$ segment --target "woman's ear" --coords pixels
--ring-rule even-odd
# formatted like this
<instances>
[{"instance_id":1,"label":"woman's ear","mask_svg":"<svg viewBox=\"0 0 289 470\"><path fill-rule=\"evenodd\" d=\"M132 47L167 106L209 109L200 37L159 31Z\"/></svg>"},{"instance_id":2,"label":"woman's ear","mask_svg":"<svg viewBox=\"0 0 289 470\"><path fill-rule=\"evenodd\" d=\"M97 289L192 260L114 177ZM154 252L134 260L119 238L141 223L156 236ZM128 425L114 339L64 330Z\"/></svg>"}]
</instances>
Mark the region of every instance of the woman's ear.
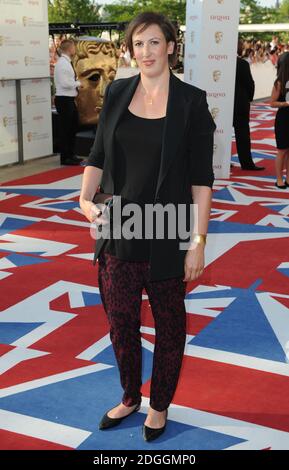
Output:
<instances>
[{"instance_id":1,"label":"woman's ear","mask_svg":"<svg viewBox=\"0 0 289 470\"><path fill-rule=\"evenodd\" d=\"M169 54L173 54L174 50L175 43L173 41L169 41L168 46L169 44L169 48L168 52Z\"/></svg>"}]
</instances>

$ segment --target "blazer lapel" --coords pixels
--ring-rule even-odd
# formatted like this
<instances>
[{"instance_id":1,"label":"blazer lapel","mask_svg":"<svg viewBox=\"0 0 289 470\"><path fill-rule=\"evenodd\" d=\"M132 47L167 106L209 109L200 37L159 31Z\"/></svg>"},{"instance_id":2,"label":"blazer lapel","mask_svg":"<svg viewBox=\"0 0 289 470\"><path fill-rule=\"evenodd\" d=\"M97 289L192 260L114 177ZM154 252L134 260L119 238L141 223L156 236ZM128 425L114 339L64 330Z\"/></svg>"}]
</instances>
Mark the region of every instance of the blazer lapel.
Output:
<instances>
[{"instance_id":1,"label":"blazer lapel","mask_svg":"<svg viewBox=\"0 0 289 470\"><path fill-rule=\"evenodd\" d=\"M161 159L160 168L156 190L155 196L157 199L157 195L173 160L178 157L178 149L183 142L187 120L188 99L186 100L182 81L172 73L170 69L170 75L169 90L166 116L163 133Z\"/></svg>"},{"instance_id":2,"label":"blazer lapel","mask_svg":"<svg viewBox=\"0 0 289 470\"><path fill-rule=\"evenodd\" d=\"M168 96L166 117L163 132L160 168L155 196L156 197L168 170L173 160L178 154L178 149L184 138L188 115L187 111L189 101L185 95L182 80L176 77L170 69L169 91ZM114 158L116 158L115 145L115 131L119 121L129 105L132 99L140 79L140 73L132 77L131 81L123 88L120 87L120 90L114 98L114 102L115 106L111 106L107 115L107 140L109 163L108 167L111 173L112 189L112 193L114 188L113 182Z\"/></svg>"}]
</instances>

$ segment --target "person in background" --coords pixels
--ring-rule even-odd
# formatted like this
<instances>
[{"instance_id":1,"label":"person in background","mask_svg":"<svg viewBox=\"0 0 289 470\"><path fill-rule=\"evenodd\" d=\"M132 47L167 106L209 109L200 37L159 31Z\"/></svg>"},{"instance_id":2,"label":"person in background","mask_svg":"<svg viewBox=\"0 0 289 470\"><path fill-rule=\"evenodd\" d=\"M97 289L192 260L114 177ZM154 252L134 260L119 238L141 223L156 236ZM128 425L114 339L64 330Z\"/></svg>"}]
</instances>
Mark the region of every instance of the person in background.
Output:
<instances>
[{"instance_id":1,"label":"person in background","mask_svg":"<svg viewBox=\"0 0 289 470\"><path fill-rule=\"evenodd\" d=\"M123 56L127 67L131 66L131 60L132 60L129 49L125 45L125 49L124 54Z\"/></svg>"},{"instance_id":2,"label":"person in background","mask_svg":"<svg viewBox=\"0 0 289 470\"><path fill-rule=\"evenodd\" d=\"M278 75L280 67L280 66L282 62L286 57L287 55L288 57L289 53L288 51L284 51L278 58L277 65L276 63L277 67L277 75Z\"/></svg>"},{"instance_id":3,"label":"person in background","mask_svg":"<svg viewBox=\"0 0 289 470\"><path fill-rule=\"evenodd\" d=\"M274 35L273 34L272 39L270 43L270 47L272 51L273 50L278 47L279 41L279 40L278 36Z\"/></svg>"},{"instance_id":4,"label":"person in background","mask_svg":"<svg viewBox=\"0 0 289 470\"><path fill-rule=\"evenodd\" d=\"M251 149L250 128L249 124L250 118L250 103L253 99L255 90L255 84L251 72L249 63L241 57L243 48L243 40L238 40L238 51L236 71L234 106L233 125L234 126L237 152L241 167L244 170L264 170L264 167L258 166L254 164L251 153Z\"/></svg>"},{"instance_id":5,"label":"person in background","mask_svg":"<svg viewBox=\"0 0 289 470\"><path fill-rule=\"evenodd\" d=\"M127 67L127 64L124 57L126 48L124 42L122 42L120 46L120 54L118 63L118 67Z\"/></svg>"},{"instance_id":6,"label":"person in background","mask_svg":"<svg viewBox=\"0 0 289 470\"><path fill-rule=\"evenodd\" d=\"M289 125L289 53L284 53L281 61L279 60L277 77L274 83L271 96L270 105L272 107L278 108L275 119L275 134L277 150L277 154L275 164L277 180L274 185L280 189L286 189L289 185L289 131L288 133ZM284 183L283 179L283 169L286 163L286 178Z\"/></svg>"},{"instance_id":7,"label":"person in background","mask_svg":"<svg viewBox=\"0 0 289 470\"><path fill-rule=\"evenodd\" d=\"M59 115L59 128L61 159L61 164L66 165L79 165L83 159L76 156L74 152L75 142L75 137L78 126L78 113L75 101L75 98L78 93L78 88L82 86L80 81L77 78L72 63L72 59L76 52L75 42L71 39L64 39L60 45L60 53L61 55L55 65L54 72L54 81L56 90L55 97L55 105L57 112Z\"/></svg>"},{"instance_id":8,"label":"person in background","mask_svg":"<svg viewBox=\"0 0 289 470\"><path fill-rule=\"evenodd\" d=\"M273 67L277 67L278 57L279 57L278 52L278 48L276 47L270 51L270 59L272 63L275 66Z\"/></svg>"},{"instance_id":9,"label":"person in background","mask_svg":"<svg viewBox=\"0 0 289 470\"><path fill-rule=\"evenodd\" d=\"M246 49L242 57L245 60L250 64L254 63L255 61L255 53L253 48L249 48L247 49Z\"/></svg>"}]
</instances>

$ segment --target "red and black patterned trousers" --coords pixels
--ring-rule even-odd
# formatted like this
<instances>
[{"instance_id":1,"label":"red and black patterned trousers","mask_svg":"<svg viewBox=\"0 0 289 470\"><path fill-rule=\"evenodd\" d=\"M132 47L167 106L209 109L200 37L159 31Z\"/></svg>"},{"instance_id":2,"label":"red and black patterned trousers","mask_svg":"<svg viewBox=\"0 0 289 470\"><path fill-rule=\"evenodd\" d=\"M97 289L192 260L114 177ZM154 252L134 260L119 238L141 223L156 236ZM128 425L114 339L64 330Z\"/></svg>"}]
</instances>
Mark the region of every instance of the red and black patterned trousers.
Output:
<instances>
[{"instance_id":1,"label":"red and black patterned trousers","mask_svg":"<svg viewBox=\"0 0 289 470\"><path fill-rule=\"evenodd\" d=\"M149 277L149 261L124 261L108 253L102 252L98 260L98 279L100 295L110 326L110 337L120 373L120 380L124 393L122 399L122 403L129 407L141 401L142 369L142 354L140 325L140 316L143 287L146 290L153 314L155 325L155 342L150 392L150 406L157 411L162 411L167 408L172 400L178 381L182 362L186 336L186 313L184 300L186 292L186 284L181 277L157 281L151 281Z\"/></svg>"}]
</instances>

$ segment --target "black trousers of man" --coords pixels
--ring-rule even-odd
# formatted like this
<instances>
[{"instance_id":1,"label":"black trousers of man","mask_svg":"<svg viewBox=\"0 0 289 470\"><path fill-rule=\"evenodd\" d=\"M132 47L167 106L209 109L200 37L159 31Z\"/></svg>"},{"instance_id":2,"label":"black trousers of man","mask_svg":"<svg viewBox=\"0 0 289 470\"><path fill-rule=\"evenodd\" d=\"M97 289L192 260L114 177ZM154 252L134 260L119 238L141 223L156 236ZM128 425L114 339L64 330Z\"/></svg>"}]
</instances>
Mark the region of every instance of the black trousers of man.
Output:
<instances>
[{"instance_id":1,"label":"black trousers of man","mask_svg":"<svg viewBox=\"0 0 289 470\"><path fill-rule=\"evenodd\" d=\"M75 151L75 138L78 127L78 113L74 97L62 96L55 96L55 106L58 114L59 132L59 144L61 155L61 162L62 164L65 160L73 158Z\"/></svg>"},{"instance_id":2,"label":"black trousers of man","mask_svg":"<svg viewBox=\"0 0 289 470\"><path fill-rule=\"evenodd\" d=\"M233 127L234 125L236 144L237 152L240 164L242 168L245 167L255 166L252 158L251 149L250 127L249 124L250 117L249 112L247 113L234 114Z\"/></svg>"}]
</instances>

